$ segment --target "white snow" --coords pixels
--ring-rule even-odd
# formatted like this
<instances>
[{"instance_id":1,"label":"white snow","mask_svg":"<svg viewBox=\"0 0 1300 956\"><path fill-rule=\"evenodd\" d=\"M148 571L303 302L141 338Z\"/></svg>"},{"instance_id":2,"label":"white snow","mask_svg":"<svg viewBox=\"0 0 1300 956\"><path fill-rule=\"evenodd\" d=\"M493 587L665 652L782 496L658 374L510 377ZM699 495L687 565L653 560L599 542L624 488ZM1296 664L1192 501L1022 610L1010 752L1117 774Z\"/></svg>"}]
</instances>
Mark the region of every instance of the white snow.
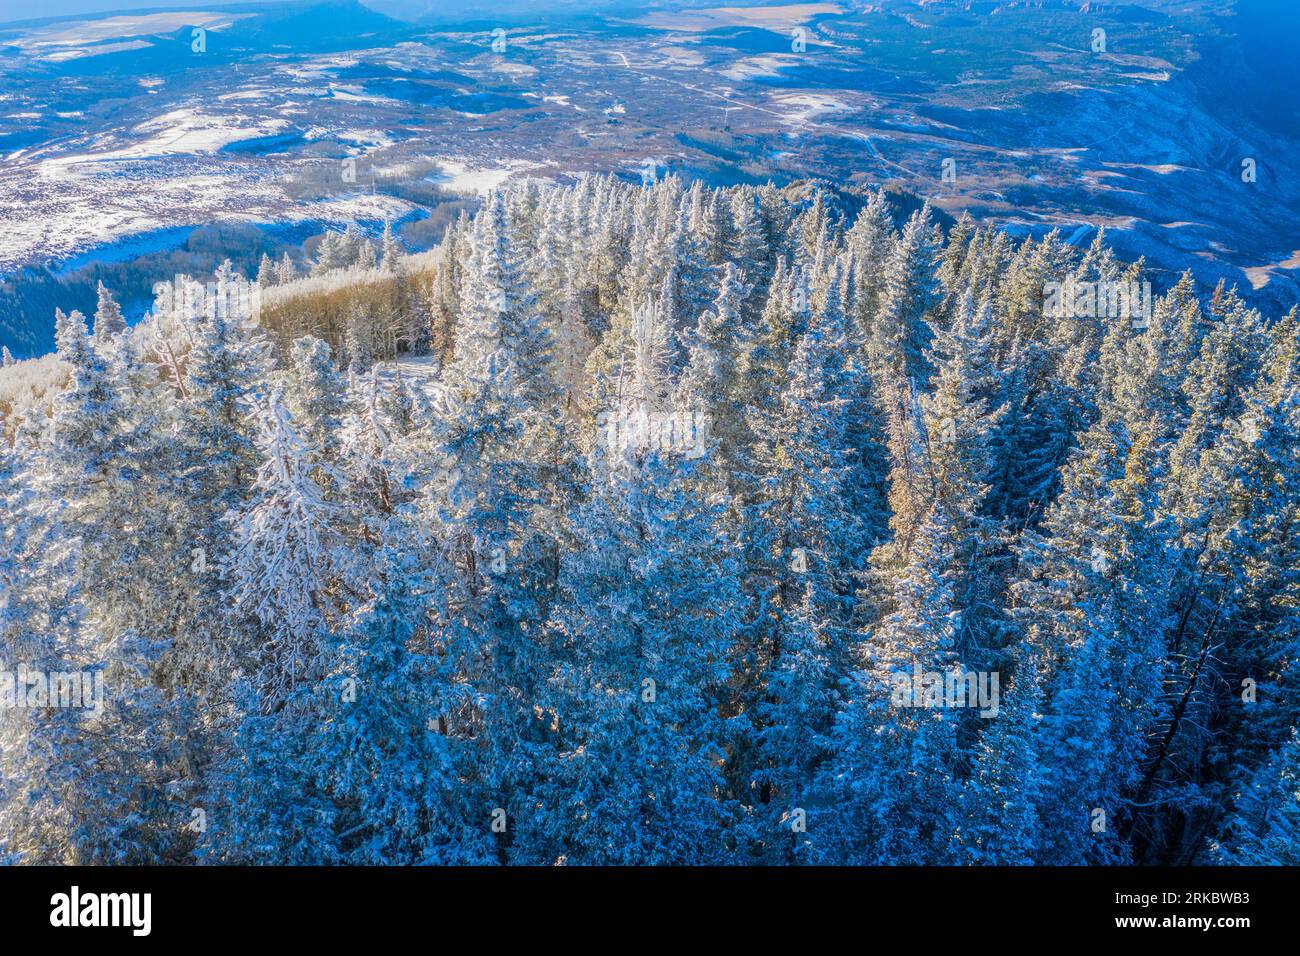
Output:
<instances>
[{"instance_id":1,"label":"white snow","mask_svg":"<svg viewBox=\"0 0 1300 956\"><path fill-rule=\"evenodd\" d=\"M63 21L29 30L9 43L30 56L52 62L59 62L77 58L152 46L152 42L137 38L149 37L153 42L162 42L161 36L187 28L199 28L214 32L224 30L237 21L255 15L251 13L228 13L193 11L178 11L126 16L117 16L91 20ZM110 43L114 40L131 40L124 43Z\"/></svg>"},{"instance_id":2,"label":"white snow","mask_svg":"<svg viewBox=\"0 0 1300 956\"><path fill-rule=\"evenodd\" d=\"M771 77L778 76L781 69L798 64L799 58L792 54L766 54L761 56L748 57L738 60L726 69L720 71L721 75L734 80L742 81L759 77Z\"/></svg>"},{"instance_id":3,"label":"white snow","mask_svg":"<svg viewBox=\"0 0 1300 956\"><path fill-rule=\"evenodd\" d=\"M774 98L787 111L785 122L794 125L802 125L827 113L849 110L849 106L831 95L813 93L780 94Z\"/></svg>"},{"instance_id":4,"label":"white snow","mask_svg":"<svg viewBox=\"0 0 1300 956\"><path fill-rule=\"evenodd\" d=\"M286 120L265 118L256 120L234 115L211 116L192 109L183 108L167 113L134 127L131 135L132 145L106 151L57 156L42 160L36 171L37 175L47 178L64 178L69 171L82 172L96 164L151 158L171 155L212 153L231 143L276 133L289 125Z\"/></svg>"},{"instance_id":5,"label":"white snow","mask_svg":"<svg viewBox=\"0 0 1300 956\"><path fill-rule=\"evenodd\" d=\"M438 159L437 163L441 171L441 176L432 177L434 182L454 192L467 193L486 194L515 174L535 167L534 164L518 161L510 161L501 166L484 168L471 166L467 161L456 159Z\"/></svg>"}]
</instances>

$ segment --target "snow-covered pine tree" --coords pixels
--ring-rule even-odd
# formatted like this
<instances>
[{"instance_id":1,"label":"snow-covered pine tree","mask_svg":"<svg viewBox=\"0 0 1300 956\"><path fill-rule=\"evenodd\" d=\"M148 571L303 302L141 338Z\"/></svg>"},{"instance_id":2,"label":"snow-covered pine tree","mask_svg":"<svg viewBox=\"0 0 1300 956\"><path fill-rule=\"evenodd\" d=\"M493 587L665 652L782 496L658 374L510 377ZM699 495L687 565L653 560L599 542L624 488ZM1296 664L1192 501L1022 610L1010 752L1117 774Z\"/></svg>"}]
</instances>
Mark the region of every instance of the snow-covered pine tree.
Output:
<instances>
[{"instance_id":1,"label":"snow-covered pine tree","mask_svg":"<svg viewBox=\"0 0 1300 956\"><path fill-rule=\"evenodd\" d=\"M314 337L306 336L294 340L290 349L290 368L284 380L284 402L298 432L316 457L327 464L336 461L340 436L340 426L347 407L346 382L335 367L328 344Z\"/></svg>"},{"instance_id":2,"label":"snow-covered pine tree","mask_svg":"<svg viewBox=\"0 0 1300 956\"><path fill-rule=\"evenodd\" d=\"M570 523L579 544L565 559L550 631L550 669L536 701L541 715L522 742L537 762L531 783L519 800L520 835L513 859L523 862L603 864L718 863L728 860L728 832L737 809L726 797L722 771L728 730L717 709L727 677L728 647L739 624L738 565L719 528L720 508L696 497L688 463L664 460L652 449L593 489L590 501L578 504Z\"/></svg>"},{"instance_id":3,"label":"snow-covered pine tree","mask_svg":"<svg viewBox=\"0 0 1300 956\"><path fill-rule=\"evenodd\" d=\"M740 367L740 357L749 345L745 331L741 325L741 307L748 292L740 271L729 262L723 268L719 290L711 308L700 314L695 327L687 338L685 367L677 384L676 406L697 417L719 444L715 466L726 471L734 470L746 440L745 422L736 412L736 398L739 392L737 377Z\"/></svg>"},{"instance_id":4,"label":"snow-covered pine tree","mask_svg":"<svg viewBox=\"0 0 1300 956\"><path fill-rule=\"evenodd\" d=\"M288 252L285 252L276 266L275 276L276 278L276 284L286 284L295 281L298 277L298 270Z\"/></svg>"},{"instance_id":5,"label":"snow-covered pine tree","mask_svg":"<svg viewBox=\"0 0 1300 956\"><path fill-rule=\"evenodd\" d=\"M1233 810L1223 823L1223 836L1211 847L1210 860L1219 863L1254 866L1294 866L1300 863L1300 733L1294 732L1279 750L1236 795Z\"/></svg>"},{"instance_id":6,"label":"snow-covered pine tree","mask_svg":"<svg viewBox=\"0 0 1300 956\"><path fill-rule=\"evenodd\" d=\"M471 696L459 711L444 714L444 733L478 737L487 749L477 775L495 803L513 815L512 799L527 782L527 761L517 752L536 719L525 704L545 672L538 628L555 585L558 553L556 503L567 500L559 394L551 373L552 348L518 258L510 244L504 198L495 193L475 222L463 291L466 308L458 328L454 359L444 372L436 398L436 426L430 437L435 470L419 506L444 558L433 586L440 596L435 612L443 654L457 665ZM512 835L502 833L497 850L505 859Z\"/></svg>"},{"instance_id":7,"label":"snow-covered pine tree","mask_svg":"<svg viewBox=\"0 0 1300 956\"><path fill-rule=\"evenodd\" d=\"M821 767L808 808L807 858L816 861L867 864L940 864L957 862L963 758L958 745L959 710L945 696L946 683L964 672L955 647L961 616L956 604L956 530L942 503L936 500L919 528L907 564L891 576L888 613L858 642L859 665L833 730L832 759Z\"/></svg>"},{"instance_id":8,"label":"snow-covered pine tree","mask_svg":"<svg viewBox=\"0 0 1300 956\"><path fill-rule=\"evenodd\" d=\"M349 311L344 334L344 352L348 361L348 373L350 377L357 378L366 374L374 365L375 357L374 325L370 316L361 305L357 304Z\"/></svg>"},{"instance_id":9,"label":"snow-covered pine tree","mask_svg":"<svg viewBox=\"0 0 1300 956\"><path fill-rule=\"evenodd\" d=\"M367 270L372 270L378 267L378 255L374 243L368 239L363 239L357 244L356 256L352 264L358 269Z\"/></svg>"},{"instance_id":10,"label":"snow-covered pine tree","mask_svg":"<svg viewBox=\"0 0 1300 956\"><path fill-rule=\"evenodd\" d=\"M235 611L257 622L258 628L248 635L237 659L254 670L262 709L269 712L277 708L296 685L320 680L320 635L331 619L329 584L334 562L336 512L313 477L307 446L294 426L277 390L256 409L257 443L261 459L248 503L230 515L232 546L224 569Z\"/></svg>"},{"instance_id":11,"label":"snow-covered pine tree","mask_svg":"<svg viewBox=\"0 0 1300 956\"><path fill-rule=\"evenodd\" d=\"M110 341L119 333L125 330L127 326L120 307L110 292L101 281L97 288L97 306L94 318L94 336L97 344L102 344Z\"/></svg>"},{"instance_id":12,"label":"snow-covered pine tree","mask_svg":"<svg viewBox=\"0 0 1300 956\"><path fill-rule=\"evenodd\" d=\"M263 253L260 260L255 280L257 286L264 290L278 283L276 264L267 253Z\"/></svg>"},{"instance_id":13,"label":"snow-covered pine tree","mask_svg":"<svg viewBox=\"0 0 1300 956\"><path fill-rule=\"evenodd\" d=\"M771 585L761 604L768 608L759 655L767 689L753 707L755 736L753 784L764 807L754 822L765 829L759 838L783 860L792 858L794 848L788 833L780 840L781 822L799 802L819 765L830 755L830 733L847 664L853 588L850 574L867 547L866 525L847 494L852 470L846 395L855 394L856 365L847 360L847 322L839 302L837 284L831 284L824 308L814 313L797 344L787 384L775 410L757 414L751 424L757 443L752 454L761 494L761 521L769 523Z\"/></svg>"},{"instance_id":14,"label":"snow-covered pine tree","mask_svg":"<svg viewBox=\"0 0 1300 956\"><path fill-rule=\"evenodd\" d=\"M887 200L882 190L875 190L844 237L849 247L854 251L859 265L857 273L857 314L851 316L858 338L869 341L870 331L881 308L885 287L886 267L896 236Z\"/></svg>"},{"instance_id":15,"label":"snow-covered pine tree","mask_svg":"<svg viewBox=\"0 0 1300 956\"><path fill-rule=\"evenodd\" d=\"M959 606L963 611L963 628L958 641L959 652L966 662L981 671L994 668L991 632L1001 598L994 564L1001 551L1002 527L985 506L991 479L1001 464L1002 426L1006 405L993 405L1000 397L1000 373L991 354L991 303L986 299L977 307L969 290L961 296L949 327L932 329L932 346L924 355L933 368L932 391L921 398L926 433L925 452L937 494L959 530L959 561L966 569L957 585Z\"/></svg>"},{"instance_id":16,"label":"snow-covered pine tree","mask_svg":"<svg viewBox=\"0 0 1300 956\"><path fill-rule=\"evenodd\" d=\"M0 564L20 588L4 600L0 628L4 665L28 670L39 682L17 690L28 698L25 710L6 714L3 749L6 781L0 813L5 828L3 854L31 863L130 863L169 858L176 831L159 816L167 779L178 770L169 709L151 677L161 647L134 628L154 624L143 612L137 587L148 584L155 569L148 563L132 564L157 528L149 519L150 489L137 489L143 460L120 372L93 347L81 313L56 315L59 356L71 369L71 383L55 400L48 447L39 445L31 428L20 430L19 446L28 463L5 462L2 491L15 507L14 529L23 539L8 534ZM80 684L80 700L71 697L70 679Z\"/></svg>"},{"instance_id":17,"label":"snow-covered pine tree","mask_svg":"<svg viewBox=\"0 0 1300 956\"><path fill-rule=\"evenodd\" d=\"M876 366L873 370L881 383L911 380L919 388L924 388L928 380L928 369L922 352L929 343L929 327L924 320L937 301L937 291L934 269L938 250L934 246L930 213L928 205L912 215L891 248L885 267L878 309L871 328L870 353Z\"/></svg>"},{"instance_id":18,"label":"snow-covered pine tree","mask_svg":"<svg viewBox=\"0 0 1300 956\"><path fill-rule=\"evenodd\" d=\"M998 715L990 719L978 740L973 757L973 767L962 795L963 821L958 839L964 847L964 861L978 865L1032 865L1037 852L1038 826L1037 808L1042 777L1038 762L1038 725L1041 720L1042 693L1039 664L1031 652L1019 661L1010 687L1002 678L1008 672L999 671Z\"/></svg>"},{"instance_id":19,"label":"snow-covered pine tree","mask_svg":"<svg viewBox=\"0 0 1300 956\"><path fill-rule=\"evenodd\" d=\"M393 231L391 221L385 221L380 247L380 254L382 265L386 271L395 271L401 258L404 254L402 244Z\"/></svg>"},{"instance_id":20,"label":"snow-covered pine tree","mask_svg":"<svg viewBox=\"0 0 1300 956\"><path fill-rule=\"evenodd\" d=\"M495 858L489 811L475 801L476 787L466 785L477 774L479 745L473 738L444 733L442 715L465 706L463 685L440 651L424 611L430 574L418 528L408 525L381 546L353 611L323 638L321 682L298 687L279 714L249 718L257 746L238 767L251 771L235 785L243 800L232 826L237 840L225 839L227 854L271 849L275 858L363 865L484 864ZM283 803L294 803L288 827ZM273 752L281 756L279 766L265 759Z\"/></svg>"}]
</instances>

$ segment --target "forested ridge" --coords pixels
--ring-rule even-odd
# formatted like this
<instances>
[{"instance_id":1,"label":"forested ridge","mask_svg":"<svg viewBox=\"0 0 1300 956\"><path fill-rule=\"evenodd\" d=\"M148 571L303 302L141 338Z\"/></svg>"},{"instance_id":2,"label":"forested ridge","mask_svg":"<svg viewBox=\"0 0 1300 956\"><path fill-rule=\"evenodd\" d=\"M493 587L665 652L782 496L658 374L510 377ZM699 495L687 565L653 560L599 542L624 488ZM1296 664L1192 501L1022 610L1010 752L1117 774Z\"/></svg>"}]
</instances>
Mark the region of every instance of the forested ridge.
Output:
<instances>
[{"instance_id":1,"label":"forested ridge","mask_svg":"<svg viewBox=\"0 0 1300 956\"><path fill-rule=\"evenodd\" d=\"M0 436L0 669L102 674L104 707L8 706L0 716L0 861L12 863L695 864L1300 863L1299 613L1300 314L1264 317L1232 289L1199 290L1189 272L1154 299L1149 314L1104 308L1094 291L1142 284L1143 265L1116 261L1101 232L1086 250L962 220L942 230L926 207L901 217L881 191L852 202L823 188L729 187L583 177L570 186L511 185L453 224L434 253L406 257L390 233L377 246L350 232L322 242L311 278L269 259L251 282L224 267L207 288L188 279L160 287L153 314L129 329L106 288L95 321L58 313L58 355L69 382L49 401L8 408ZM969 678L981 707L943 694ZM1058 288L1084 291L1069 309L1046 304Z\"/></svg>"}]
</instances>

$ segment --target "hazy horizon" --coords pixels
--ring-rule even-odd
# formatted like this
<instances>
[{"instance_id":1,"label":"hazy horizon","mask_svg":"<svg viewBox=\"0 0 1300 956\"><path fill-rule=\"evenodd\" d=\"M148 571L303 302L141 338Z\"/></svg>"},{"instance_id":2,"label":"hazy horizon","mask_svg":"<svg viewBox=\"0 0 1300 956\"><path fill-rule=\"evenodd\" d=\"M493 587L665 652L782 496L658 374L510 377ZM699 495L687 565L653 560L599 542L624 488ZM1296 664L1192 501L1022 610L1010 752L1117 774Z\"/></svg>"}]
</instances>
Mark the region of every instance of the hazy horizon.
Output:
<instances>
[{"instance_id":1,"label":"hazy horizon","mask_svg":"<svg viewBox=\"0 0 1300 956\"><path fill-rule=\"evenodd\" d=\"M96 16L121 12L142 12L189 8L200 10L213 7L238 6L272 6L290 3L295 0L144 0L137 2L118 0L51 0L43 6L39 15L33 16L29 7L14 0L3 0L0 4L0 24L35 22L79 15ZM450 14L461 16L483 12L504 12L508 8L581 6L586 9L616 5L604 0L577 3L572 0L500 0L490 3L452 3L447 0L358 0L362 5L382 14L399 19L413 20L442 6ZM749 5L743 2L735 5ZM306 3L312 0L299 0Z\"/></svg>"},{"instance_id":2,"label":"hazy horizon","mask_svg":"<svg viewBox=\"0 0 1300 956\"><path fill-rule=\"evenodd\" d=\"M150 11L191 7L195 9L218 6L229 6L238 4L270 6L287 0L146 0L142 2L123 2L119 0L50 0L42 6L40 15L32 16L30 5L20 4L12 0L4 0L0 5L0 24L47 20L80 15L98 15L129 11Z\"/></svg>"}]
</instances>

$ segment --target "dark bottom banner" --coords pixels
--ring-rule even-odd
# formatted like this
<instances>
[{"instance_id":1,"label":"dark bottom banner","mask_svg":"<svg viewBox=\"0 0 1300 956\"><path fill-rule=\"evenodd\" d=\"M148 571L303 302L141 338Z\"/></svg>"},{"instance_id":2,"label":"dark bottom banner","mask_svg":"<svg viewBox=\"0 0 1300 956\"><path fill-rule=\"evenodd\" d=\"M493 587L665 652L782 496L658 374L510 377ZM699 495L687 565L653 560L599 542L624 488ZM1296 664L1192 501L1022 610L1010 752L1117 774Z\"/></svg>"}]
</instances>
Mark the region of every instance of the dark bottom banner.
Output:
<instances>
[{"instance_id":1,"label":"dark bottom banner","mask_svg":"<svg viewBox=\"0 0 1300 956\"><path fill-rule=\"evenodd\" d=\"M748 937L770 946L769 933L796 929L842 933L849 923L865 941L911 927L924 936L955 941L986 932L999 939L1020 931L1048 931L1065 940L1102 935L1152 940L1198 934L1226 945L1260 930L1277 933L1294 919L1295 869L1167 869L472 869L213 868L11 868L0 870L0 908L10 943L30 935L77 936L76 944L113 939L119 944L216 944L249 940L300 946L316 941L331 947L404 933L427 933L435 926L471 934L476 924L499 945L504 935L535 943L608 929L639 935L681 931L734 944Z\"/></svg>"}]
</instances>

